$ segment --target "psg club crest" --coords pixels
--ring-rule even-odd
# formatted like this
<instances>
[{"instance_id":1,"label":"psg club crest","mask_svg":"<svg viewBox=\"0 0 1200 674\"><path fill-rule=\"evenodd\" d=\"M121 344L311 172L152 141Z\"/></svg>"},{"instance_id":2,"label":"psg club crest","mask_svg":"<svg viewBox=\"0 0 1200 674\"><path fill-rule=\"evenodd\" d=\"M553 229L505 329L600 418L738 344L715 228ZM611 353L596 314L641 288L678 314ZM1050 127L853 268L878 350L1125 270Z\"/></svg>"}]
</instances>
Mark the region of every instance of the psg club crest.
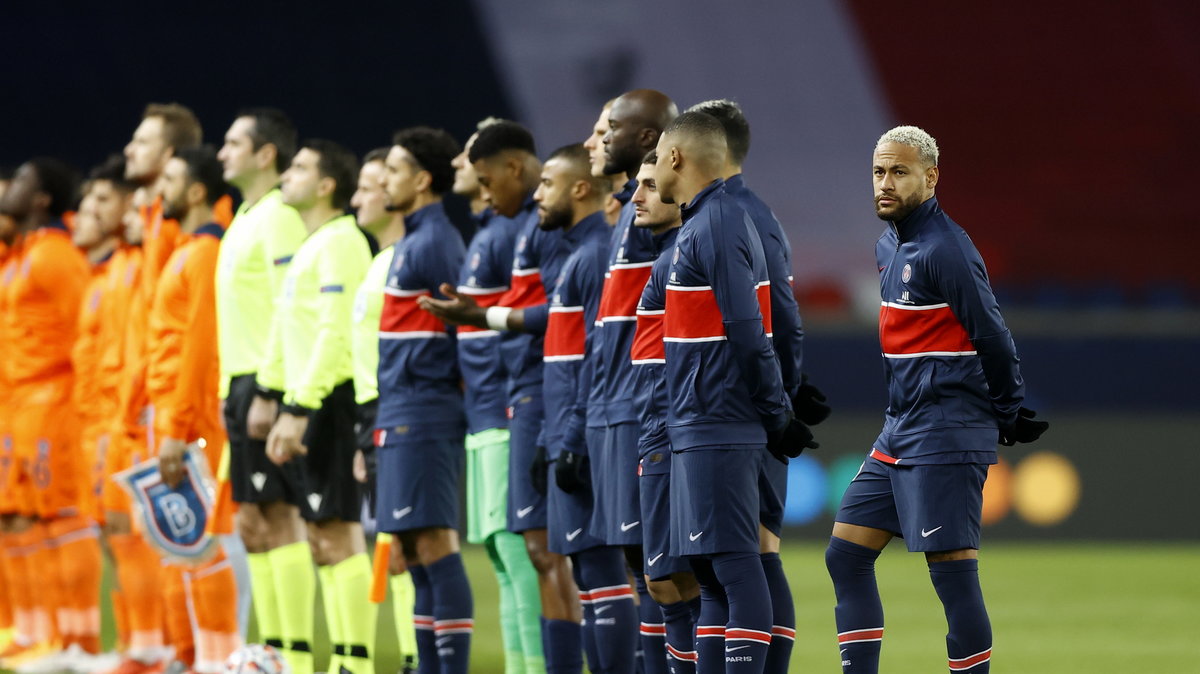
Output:
<instances>
[{"instance_id":1,"label":"psg club crest","mask_svg":"<svg viewBox=\"0 0 1200 674\"><path fill-rule=\"evenodd\" d=\"M902 270L902 277L901 275L902 282L907 283L910 281L912 274L912 270L911 265L906 263Z\"/></svg>"},{"instance_id":2,"label":"psg club crest","mask_svg":"<svg viewBox=\"0 0 1200 674\"><path fill-rule=\"evenodd\" d=\"M214 491L207 464L199 447L193 443L184 457L185 473L180 484L173 489L164 483L159 472L157 458L151 458L113 476L119 485L129 493L133 501L138 522L148 541L170 559L193 561L206 557L216 543L215 538L205 534L208 517L213 511Z\"/></svg>"}]
</instances>

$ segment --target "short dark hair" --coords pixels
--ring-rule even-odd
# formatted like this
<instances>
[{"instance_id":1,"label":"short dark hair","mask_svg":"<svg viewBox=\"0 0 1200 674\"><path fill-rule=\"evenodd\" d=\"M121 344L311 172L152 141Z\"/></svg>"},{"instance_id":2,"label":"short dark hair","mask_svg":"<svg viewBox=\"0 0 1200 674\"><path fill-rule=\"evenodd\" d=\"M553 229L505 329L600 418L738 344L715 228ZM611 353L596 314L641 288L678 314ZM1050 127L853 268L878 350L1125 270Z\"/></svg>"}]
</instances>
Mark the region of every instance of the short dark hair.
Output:
<instances>
[{"instance_id":1,"label":"short dark hair","mask_svg":"<svg viewBox=\"0 0 1200 674\"><path fill-rule=\"evenodd\" d=\"M244 109L238 112L237 117L248 117L254 120L254 127L250 134L253 149L257 151L265 144L272 144L276 149L275 169L281 173L289 166L297 148L298 131L290 118L279 109L266 107Z\"/></svg>"},{"instance_id":2,"label":"short dark hair","mask_svg":"<svg viewBox=\"0 0 1200 674\"><path fill-rule=\"evenodd\" d=\"M125 177L125 159L123 155L114 153L108 157L105 161L91 169L88 175L88 182L104 181L109 182L118 190L125 193L131 193L137 189L138 185L135 181L130 180Z\"/></svg>"},{"instance_id":3,"label":"short dark hair","mask_svg":"<svg viewBox=\"0 0 1200 674\"><path fill-rule=\"evenodd\" d=\"M450 162L462 151L459 143L446 131L425 126L419 126L401 130L394 135L393 144L402 147L415 159L420 169L430 172L431 178L430 190L440 196L452 188L455 171Z\"/></svg>"},{"instance_id":4,"label":"short dark hair","mask_svg":"<svg viewBox=\"0 0 1200 674\"><path fill-rule=\"evenodd\" d=\"M652 165L657 164L657 154L656 149L652 149L646 153L642 160L642 165Z\"/></svg>"},{"instance_id":5,"label":"short dark hair","mask_svg":"<svg viewBox=\"0 0 1200 674\"><path fill-rule=\"evenodd\" d=\"M336 186L331 197L331 205L342 210L347 208L357 185L358 163L355 155L343 146L333 141L322 139L309 139L300 144L300 149L308 149L319 154L318 171L320 177L334 179Z\"/></svg>"},{"instance_id":6,"label":"short dark hair","mask_svg":"<svg viewBox=\"0 0 1200 674\"><path fill-rule=\"evenodd\" d=\"M723 126L716 118L704 112L689 110L679 115L664 129L663 134L670 134L680 133L691 136L717 135L723 138L725 134Z\"/></svg>"},{"instance_id":7,"label":"short dark hair","mask_svg":"<svg viewBox=\"0 0 1200 674\"><path fill-rule=\"evenodd\" d=\"M181 104L174 102L165 104L159 103L149 103L143 113L143 119L158 117L163 120L163 137L166 144L176 150L199 146L202 141L202 126L192 110Z\"/></svg>"},{"instance_id":8,"label":"short dark hair","mask_svg":"<svg viewBox=\"0 0 1200 674\"><path fill-rule=\"evenodd\" d=\"M188 175L191 182L198 182L206 188L206 203L211 206L226 192L226 185L223 178L223 169L222 164L217 158L216 150L211 145L203 145L199 147L181 150L174 155L186 163Z\"/></svg>"},{"instance_id":9,"label":"short dark hair","mask_svg":"<svg viewBox=\"0 0 1200 674\"><path fill-rule=\"evenodd\" d=\"M61 160L55 158L42 156L30 159L28 163L37 174L40 191L49 195L51 199L47 209L52 216L59 217L75 203L77 197L78 183L78 174L73 168Z\"/></svg>"},{"instance_id":10,"label":"short dark hair","mask_svg":"<svg viewBox=\"0 0 1200 674\"><path fill-rule=\"evenodd\" d=\"M487 159L495 156L506 150L514 150L523 151L536 156L536 146L531 132L525 127L515 122L508 120L500 120L484 126L478 130L478 134L469 151L468 160L472 163L482 159Z\"/></svg>"},{"instance_id":11,"label":"short dark hair","mask_svg":"<svg viewBox=\"0 0 1200 674\"><path fill-rule=\"evenodd\" d=\"M594 191L598 194L610 194L612 190L612 179L607 176L595 176L591 173L590 154L581 142L560 147L552 152L547 158L547 162L557 159L565 159L579 172L580 178L588 181Z\"/></svg>"},{"instance_id":12,"label":"short dark hair","mask_svg":"<svg viewBox=\"0 0 1200 674\"><path fill-rule=\"evenodd\" d=\"M389 147L381 147L370 150L364 157L362 163L365 164L375 161L385 161L390 149Z\"/></svg>"},{"instance_id":13,"label":"short dark hair","mask_svg":"<svg viewBox=\"0 0 1200 674\"><path fill-rule=\"evenodd\" d=\"M688 112L694 111L708 114L720 122L725 132L730 158L734 164L741 165L744 161L749 151L751 140L750 127L741 108L736 102L726 99L718 99L701 102L689 108Z\"/></svg>"}]
</instances>

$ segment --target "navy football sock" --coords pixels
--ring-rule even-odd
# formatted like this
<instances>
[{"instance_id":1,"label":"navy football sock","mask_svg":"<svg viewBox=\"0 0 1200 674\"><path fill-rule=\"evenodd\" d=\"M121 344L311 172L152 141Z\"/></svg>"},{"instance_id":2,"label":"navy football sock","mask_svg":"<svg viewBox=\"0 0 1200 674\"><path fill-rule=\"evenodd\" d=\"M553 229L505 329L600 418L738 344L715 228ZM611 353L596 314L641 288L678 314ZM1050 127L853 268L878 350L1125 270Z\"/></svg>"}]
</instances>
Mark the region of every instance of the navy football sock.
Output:
<instances>
[{"instance_id":1,"label":"navy football sock","mask_svg":"<svg viewBox=\"0 0 1200 674\"><path fill-rule=\"evenodd\" d=\"M697 657L694 644L694 633L695 625L687 602L681 601L676 603L661 606L666 632L666 647L670 664L669 671L673 674L693 674L696 670L696 661Z\"/></svg>"},{"instance_id":2,"label":"navy football sock","mask_svg":"<svg viewBox=\"0 0 1200 674\"><path fill-rule=\"evenodd\" d=\"M584 589L581 564L572 556L572 572L578 592L581 606L582 619L580 624L581 628L581 644L582 652L589 670L599 666L599 656L597 651L594 630L594 608L590 600L590 593Z\"/></svg>"},{"instance_id":3,"label":"navy football sock","mask_svg":"<svg viewBox=\"0 0 1200 674\"><path fill-rule=\"evenodd\" d=\"M564 620L550 620L541 617L546 674L581 674L583 667L581 645L581 629L579 624Z\"/></svg>"},{"instance_id":4,"label":"navy football sock","mask_svg":"<svg viewBox=\"0 0 1200 674\"><path fill-rule=\"evenodd\" d=\"M701 612L701 607L702 603L701 598L699 595L694 598L686 602L691 618L693 624L698 624Z\"/></svg>"},{"instance_id":5,"label":"navy football sock","mask_svg":"<svg viewBox=\"0 0 1200 674\"><path fill-rule=\"evenodd\" d=\"M706 558L692 557L690 562L700 587L700 610L695 629L695 649L697 653L697 661L696 670L698 674L723 674L725 670L724 636L726 623L729 619L727 599L715 574L710 560Z\"/></svg>"},{"instance_id":6,"label":"navy football sock","mask_svg":"<svg viewBox=\"0 0 1200 674\"><path fill-rule=\"evenodd\" d=\"M779 553L765 553L760 555L770 595L773 615L772 636L764 670L765 674L787 674L795 639L795 607L790 588Z\"/></svg>"},{"instance_id":7,"label":"navy football sock","mask_svg":"<svg viewBox=\"0 0 1200 674\"><path fill-rule=\"evenodd\" d=\"M721 553L712 556L713 570L725 593L729 608L729 618L725 632L725 672L730 673L761 673L765 669L767 652L771 642L771 630L772 618L771 599L760 555L752 552L739 553Z\"/></svg>"},{"instance_id":8,"label":"navy football sock","mask_svg":"<svg viewBox=\"0 0 1200 674\"><path fill-rule=\"evenodd\" d=\"M837 538L833 536L826 551L826 565L833 583L837 600L835 615L841 659L844 674L877 674L884 621L883 611L875 576L875 562L881 552Z\"/></svg>"},{"instance_id":9,"label":"navy football sock","mask_svg":"<svg viewBox=\"0 0 1200 674\"><path fill-rule=\"evenodd\" d=\"M644 674L667 674L666 639L666 628L664 622L664 610L650 595L643 574L635 573L635 584L639 599L640 640Z\"/></svg>"},{"instance_id":10,"label":"navy football sock","mask_svg":"<svg viewBox=\"0 0 1200 674\"><path fill-rule=\"evenodd\" d=\"M588 661L593 674L634 672L635 654L638 635L638 620L633 591L625 571L625 559L621 548L605 546L586 550L571 556L578 569L577 580L581 593L581 600L591 607L591 616L586 616L585 632L589 629L595 642L596 662Z\"/></svg>"},{"instance_id":11,"label":"navy football sock","mask_svg":"<svg viewBox=\"0 0 1200 674\"><path fill-rule=\"evenodd\" d=\"M972 674L982 674L990 671L990 661L992 638L990 622L984 603L979 581L977 558L929 563L931 578L937 593L943 604L948 625L947 648L950 670L954 672L968 672Z\"/></svg>"},{"instance_id":12,"label":"navy football sock","mask_svg":"<svg viewBox=\"0 0 1200 674\"><path fill-rule=\"evenodd\" d=\"M427 570L423 566L411 565L408 568L414 586L414 607L413 619L417 644L417 654L421 672L436 672L438 659L434 630L433 590Z\"/></svg>"},{"instance_id":13,"label":"navy football sock","mask_svg":"<svg viewBox=\"0 0 1200 674\"><path fill-rule=\"evenodd\" d=\"M441 665L440 674L464 674L468 672L470 647L473 628L473 598L460 553L453 553L426 567L433 593L435 641L437 656Z\"/></svg>"}]
</instances>

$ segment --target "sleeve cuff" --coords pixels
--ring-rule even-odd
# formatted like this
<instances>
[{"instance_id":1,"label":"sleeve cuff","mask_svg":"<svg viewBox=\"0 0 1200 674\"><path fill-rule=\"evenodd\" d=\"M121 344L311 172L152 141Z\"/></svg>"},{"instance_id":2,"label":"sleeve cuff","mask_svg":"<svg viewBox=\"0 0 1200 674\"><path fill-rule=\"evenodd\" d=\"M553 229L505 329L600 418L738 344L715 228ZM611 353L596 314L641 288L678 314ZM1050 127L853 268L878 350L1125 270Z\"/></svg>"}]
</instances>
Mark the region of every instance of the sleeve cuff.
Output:
<instances>
[{"instance_id":1,"label":"sleeve cuff","mask_svg":"<svg viewBox=\"0 0 1200 674\"><path fill-rule=\"evenodd\" d=\"M256 389L256 395L262 398L278 402L282 400L284 392L264 386L256 381L255 387Z\"/></svg>"},{"instance_id":2,"label":"sleeve cuff","mask_svg":"<svg viewBox=\"0 0 1200 674\"><path fill-rule=\"evenodd\" d=\"M284 403L280 409L281 413L286 413L294 416L303 417L309 417L318 410L293 403Z\"/></svg>"}]
</instances>

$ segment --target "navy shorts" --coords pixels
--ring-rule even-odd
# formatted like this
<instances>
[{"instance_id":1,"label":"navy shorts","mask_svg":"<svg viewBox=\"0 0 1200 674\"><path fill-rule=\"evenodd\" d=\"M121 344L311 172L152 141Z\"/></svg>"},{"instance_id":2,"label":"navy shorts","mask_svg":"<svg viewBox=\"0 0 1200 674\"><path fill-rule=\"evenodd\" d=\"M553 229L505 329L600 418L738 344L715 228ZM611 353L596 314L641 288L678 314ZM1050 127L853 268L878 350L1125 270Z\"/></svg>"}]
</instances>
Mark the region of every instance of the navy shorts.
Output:
<instances>
[{"instance_id":1,"label":"navy shorts","mask_svg":"<svg viewBox=\"0 0 1200 674\"><path fill-rule=\"evenodd\" d=\"M530 479L530 467L536 455L538 438L544 421L543 395L539 391L519 396L510 407L509 470L508 478L509 484L507 507L507 527L510 532L518 533L529 530L547 528L546 505L546 496L534 489ZM548 478L551 483L554 478L552 469Z\"/></svg>"},{"instance_id":2,"label":"navy shorts","mask_svg":"<svg viewBox=\"0 0 1200 674\"><path fill-rule=\"evenodd\" d=\"M548 482L547 533L549 551L563 555L570 555L604 545L604 541L592 534L589 528L592 517L592 491L589 487L581 489L572 494L568 494L557 487L554 474L554 464L551 464Z\"/></svg>"},{"instance_id":3,"label":"navy shorts","mask_svg":"<svg viewBox=\"0 0 1200 674\"><path fill-rule=\"evenodd\" d=\"M410 425L381 430L382 444L376 451L378 481L377 485L376 518L378 531L394 533L426 528L458 528L459 522L460 484L463 476L465 459L464 436L461 428L421 427Z\"/></svg>"},{"instance_id":4,"label":"navy shorts","mask_svg":"<svg viewBox=\"0 0 1200 674\"><path fill-rule=\"evenodd\" d=\"M590 533L613 546L636 546L642 544L641 513L639 504L638 461L638 424L631 422L599 428L588 428L586 432L594 497L594 510Z\"/></svg>"},{"instance_id":5,"label":"navy shorts","mask_svg":"<svg viewBox=\"0 0 1200 674\"><path fill-rule=\"evenodd\" d=\"M685 560L669 553L670 541L670 485L671 473L642 474L638 480L640 494L642 543L644 556L643 561L644 573L652 580L662 580L674 573L691 572L690 564Z\"/></svg>"},{"instance_id":6,"label":"navy shorts","mask_svg":"<svg viewBox=\"0 0 1200 674\"><path fill-rule=\"evenodd\" d=\"M983 485L989 468L984 464L890 465L869 457L847 488L835 521L884 530L903 537L910 552L932 552L979 548Z\"/></svg>"},{"instance_id":7,"label":"navy shorts","mask_svg":"<svg viewBox=\"0 0 1200 674\"><path fill-rule=\"evenodd\" d=\"M781 536L786 501L788 477L788 465L781 462L764 449L764 457L759 478L760 500L760 521L769 531L777 536Z\"/></svg>"},{"instance_id":8,"label":"navy shorts","mask_svg":"<svg viewBox=\"0 0 1200 674\"><path fill-rule=\"evenodd\" d=\"M759 552L759 513L760 509L759 478L765 453L759 446L732 448L708 448L694 449L673 453L670 485L671 541L670 553L679 556L709 555L730 552Z\"/></svg>"}]
</instances>

